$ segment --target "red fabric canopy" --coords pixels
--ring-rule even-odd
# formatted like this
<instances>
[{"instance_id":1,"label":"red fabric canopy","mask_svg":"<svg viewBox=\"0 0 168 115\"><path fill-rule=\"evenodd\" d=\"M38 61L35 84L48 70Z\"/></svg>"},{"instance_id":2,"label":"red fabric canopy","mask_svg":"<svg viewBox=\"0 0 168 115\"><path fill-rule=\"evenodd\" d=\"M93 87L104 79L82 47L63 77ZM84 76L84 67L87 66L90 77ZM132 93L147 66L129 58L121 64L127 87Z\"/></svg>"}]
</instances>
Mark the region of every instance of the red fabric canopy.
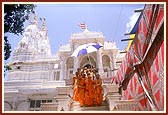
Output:
<instances>
[{"instance_id":1,"label":"red fabric canopy","mask_svg":"<svg viewBox=\"0 0 168 115\"><path fill-rule=\"evenodd\" d=\"M121 64L119 69L116 74L115 79L116 83L121 85L125 91L123 91L124 97L122 98L129 99L135 99L137 104L137 109L135 110L151 110L151 109L147 100L148 100L146 96L144 95L144 91L141 84L139 82L139 78L141 78L145 87L147 90L157 110L163 110L164 106L164 84L163 80L164 76L164 5L162 4L151 4L153 5L148 4L147 6L146 4L142 13L135 37L125 57Z\"/></svg>"},{"instance_id":2,"label":"red fabric canopy","mask_svg":"<svg viewBox=\"0 0 168 115\"><path fill-rule=\"evenodd\" d=\"M157 34L163 23L164 10L162 6L163 5L145 5L145 7L141 17L136 35L125 57L121 64L119 69L115 77L116 79L116 83L122 84L123 81L132 77L135 74L131 74L134 72L134 66L142 63L146 57L155 39Z\"/></svg>"}]
</instances>

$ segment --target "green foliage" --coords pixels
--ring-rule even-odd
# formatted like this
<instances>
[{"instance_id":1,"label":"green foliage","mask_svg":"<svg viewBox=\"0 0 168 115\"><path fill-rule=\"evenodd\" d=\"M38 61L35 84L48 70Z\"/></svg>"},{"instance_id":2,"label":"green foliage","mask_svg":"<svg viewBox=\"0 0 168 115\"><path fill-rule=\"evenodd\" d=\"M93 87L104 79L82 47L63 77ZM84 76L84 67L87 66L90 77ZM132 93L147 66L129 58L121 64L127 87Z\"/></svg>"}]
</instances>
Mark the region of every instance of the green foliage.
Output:
<instances>
[{"instance_id":1,"label":"green foliage","mask_svg":"<svg viewBox=\"0 0 168 115\"><path fill-rule=\"evenodd\" d=\"M4 57L5 55L4 59L7 60L10 56L11 50L11 46L7 38L7 36L5 36L4 39Z\"/></svg>"},{"instance_id":2,"label":"green foliage","mask_svg":"<svg viewBox=\"0 0 168 115\"><path fill-rule=\"evenodd\" d=\"M35 5L29 4L5 4L4 7L4 30L5 34L7 32L15 34L22 34L22 33L24 29L24 23L27 19L28 21L28 15L32 12L33 12L34 7L35 9Z\"/></svg>"},{"instance_id":3,"label":"green foliage","mask_svg":"<svg viewBox=\"0 0 168 115\"><path fill-rule=\"evenodd\" d=\"M24 29L24 23L27 19L28 21L28 15L32 12L34 12L35 5L31 4L4 4L4 33L5 33L9 32L7 33L18 34L16 35L22 34L22 33ZM7 38L9 37L5 36L4 37L4 59L7 60L10 56L11 50L11 46Z\"/></svg>"},{"instance_id":4,"label":"green foliage","mask_svg":"<svg viewBox=\"0 0 168 115\"><path fill-rule=\"evenodd\" d=\"M18 35L23 33L24 27L24 23L27 19L28 21L29 14L32 12L34 12L35 5L31 4L4 4L4 33L10 33ZM4 59L6 60L10 57L11 49L11 45L8 40L8 36L4 36ZM10 67L6 66L4 66L5 70L5 71L10 69Z\"/></svg>"},{"instance_id":5,"label":"green foliage","mask_svg":"<svg viewBox=\"0 0 168 115\"><path fill-rule=\"evenodd\" d=\"M5 78L6 71L11 70L13 69L8 65L5 65L4 68L4 76Z\"/></svg>"},{"instance_id":6,"label":"green foliage","mask_svg":"<svg viewBox=\"0 0 168 115\"><path fill-rule=\"evenodd\" d=\"M6 65L5 66L6 70L12 70L12 68L10 66Z\"/></svg>"}]
</instances>

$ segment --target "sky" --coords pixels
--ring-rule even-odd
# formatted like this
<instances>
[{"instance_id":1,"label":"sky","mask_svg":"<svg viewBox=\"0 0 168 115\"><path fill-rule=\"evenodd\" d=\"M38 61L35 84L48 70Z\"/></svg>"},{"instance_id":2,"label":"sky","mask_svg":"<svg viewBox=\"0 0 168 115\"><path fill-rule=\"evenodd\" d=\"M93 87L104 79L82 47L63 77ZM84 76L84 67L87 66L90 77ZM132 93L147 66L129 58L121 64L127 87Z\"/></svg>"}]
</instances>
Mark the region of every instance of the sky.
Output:
<instances>
[{"instance_id":1,"label":"sky","mask_svg":"<svg viewBox=\"0 0 168 115\"><path fill-rule=\"evenodd\" d=\"M117 47L121 50L124 50L127 46L128 42L121 42L121 39L128 38L130 37L123 34L130 32L134 25L140 13L135 13L134 10L138 9L142 9L144 8L144 4L136 3L137 4L131 3L124 3L126 4L118 3L119 4L109 3L104 4L96 3L91 3L93 4L87 3L83 4L79 3L73 4L66 3L62 4L58 4L52 3L46 4L42 3L44 4L36 4L37 6L35 9L36 14L38 18L45 18L46 20L46 24L48 31L48 35L51 47L51 51L54 56L58 51L60 44L61 44L65 45L69 43L69 41L71 34L78 33L83 31L79 26L78 24L83 22L87 25L87 29L90 31L102 32L104 36L105 41L111 41L115 42ZM22 35L18 36L9 34L9 42L11 43L12 49L12 50L16 47L18 43L22 38ZM30 21L26 21L28 22L25 22L25 28L26 28Z\"/></svg>"}]
</instances>

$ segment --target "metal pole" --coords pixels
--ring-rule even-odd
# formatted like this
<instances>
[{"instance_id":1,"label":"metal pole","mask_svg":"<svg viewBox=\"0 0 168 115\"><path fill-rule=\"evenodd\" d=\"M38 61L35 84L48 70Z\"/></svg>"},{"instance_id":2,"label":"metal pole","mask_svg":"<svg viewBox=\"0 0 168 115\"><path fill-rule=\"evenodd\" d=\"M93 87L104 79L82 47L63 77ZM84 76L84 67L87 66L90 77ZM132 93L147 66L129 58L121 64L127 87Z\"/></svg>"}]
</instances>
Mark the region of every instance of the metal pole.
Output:
<instances>
[{"instance_id":1,"label":"metal pole","mask_svg":"<svg viewBox=\"0 0 168 115\"><path fill-rule=\"evenodd\" d=\"M152 111L156 111L156 108L153 101L148 92L144 85L144 82L143 84L142 79L138 68L136 66L138 77L138 79L140 83L141 84L146 96L147 96L149 102L150 108L151 106Z\"/></svg>"},{"instance_id":2,"label":"metal pole","mask_svg":"<svg viewBox=\"0 0 168 115\"><path fill-rule=\"evenodd\" d=\"M87 54L91 67L92 68L91 60L90 59L88 54Z\"/></svg>"}]
</instances>

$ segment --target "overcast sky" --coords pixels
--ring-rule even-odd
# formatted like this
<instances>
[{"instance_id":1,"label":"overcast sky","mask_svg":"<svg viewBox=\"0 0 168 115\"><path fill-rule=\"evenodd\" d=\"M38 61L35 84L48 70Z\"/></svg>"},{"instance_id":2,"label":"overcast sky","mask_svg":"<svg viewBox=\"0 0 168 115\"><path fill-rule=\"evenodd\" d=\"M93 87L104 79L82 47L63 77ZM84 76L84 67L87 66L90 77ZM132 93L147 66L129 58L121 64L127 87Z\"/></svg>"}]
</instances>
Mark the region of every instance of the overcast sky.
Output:
<instances>
[{"instance_id":1,"label":"overcast sky","mask_svg":"<svg viewBox=\"0 0 168 115\"><path fill-rule=\"evenodd\" d=\"M116 42L117 47L121 50L125 49L127 46L128 42L121 42L121 39L130 37L128 36L124 36L124 34L130 32L137 19L139 15L139 13L134 13L135 8L136 9L140 9L144 8L144 4L137 3L135 4L129 4L131 3L125 4L120 3L116 4L112 3L104 4L89 4L91 3L83 4L78 4L80 3L72 4L59 4L51 3L47 4L42 3L44 4L37 4L37 6L35 10L38 17L41 17L46 19L46 23L48 30L48 34L51 46L51 50L52 54L56 54L61 43L62 44L68 44L69 42L70 35L74 33L78 33L84 31L77 25L81 22L85 22L89 31L91 31L102 32L105 38L105 41L112 41ZM21 40L22 36L14 36L10 35L9 38L9 42L10 42L12 46L12 50L16 47L19 41ZM25 27L27 27L29 21L25 22Z\"/></svg>"}]
</instances>

